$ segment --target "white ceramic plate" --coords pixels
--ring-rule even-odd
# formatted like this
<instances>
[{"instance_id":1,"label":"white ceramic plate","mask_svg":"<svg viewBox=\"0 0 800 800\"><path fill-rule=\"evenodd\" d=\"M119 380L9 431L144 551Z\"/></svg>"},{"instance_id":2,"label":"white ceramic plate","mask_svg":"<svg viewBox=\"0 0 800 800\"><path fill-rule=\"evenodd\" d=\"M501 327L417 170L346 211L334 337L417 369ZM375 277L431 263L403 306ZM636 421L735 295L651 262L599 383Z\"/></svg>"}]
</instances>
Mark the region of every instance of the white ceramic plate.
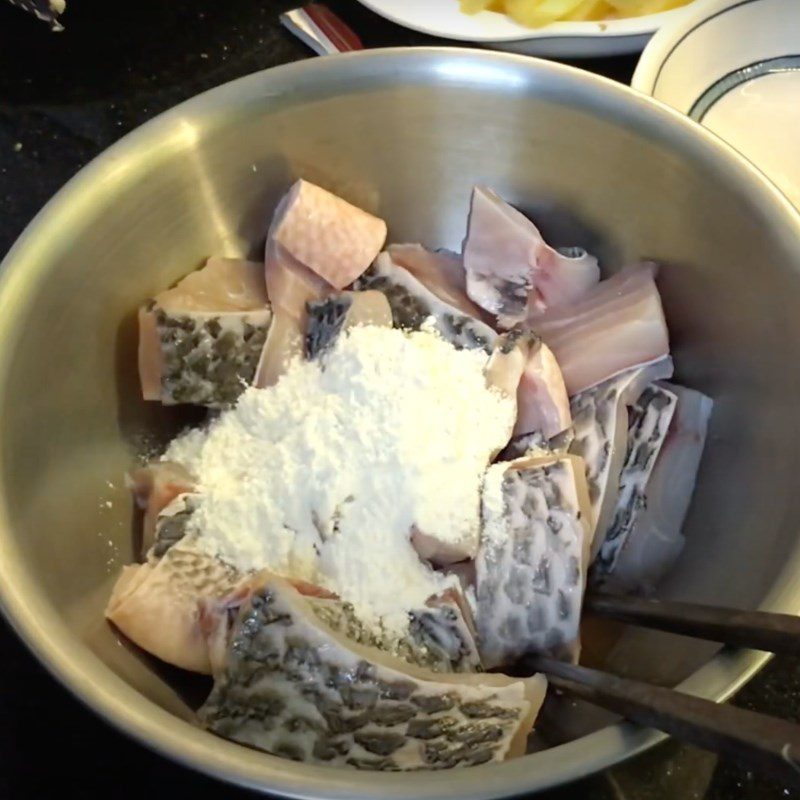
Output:
<instances>
[{"instance_id":1,"label":"white ceramic plate","mask_svg":"<svg viewBox=\"0 0 800 800\"><path fill-rule=\"evenodd\" d=\"M633 78L632 86L672 106L719 135L759 167L800 209L800 0L702 0L691 8L691 12L661 30L647 46Z\"/></svg>"},{"instance_id":2,"label":"white ceramic plate","mask_svg":"<svg viewBox=\"0 0 800 800\"><path fill-rule=\"evenodd\" d=\"M557 23L535 30L520 25L498 13L484 12L470 17L460 12L457 0L359 0L366 6L380 15L402 26L438 37L480 43L499 49L541 56L582 57L613 55L640 51L660 26L684 14L687 9L683 8L643 17L595 22L573 22Z\"/></svg>"}]
</instances>

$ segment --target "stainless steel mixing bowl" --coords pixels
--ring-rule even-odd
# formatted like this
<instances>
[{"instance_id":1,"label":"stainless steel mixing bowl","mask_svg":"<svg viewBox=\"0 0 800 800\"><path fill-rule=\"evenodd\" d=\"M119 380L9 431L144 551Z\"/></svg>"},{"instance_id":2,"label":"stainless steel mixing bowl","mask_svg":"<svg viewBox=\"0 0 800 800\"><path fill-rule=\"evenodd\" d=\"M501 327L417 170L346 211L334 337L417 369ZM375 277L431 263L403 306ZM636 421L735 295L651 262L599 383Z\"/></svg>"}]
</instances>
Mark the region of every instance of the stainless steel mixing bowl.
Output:
<instances>
[{"instance_id":1,"label":"stainless steel mixing bowl","mask_svg":"<svg viewBox=\"0 0 800 800\"><path fill-rule=\"evenodd\" d=\"M385 775L298 765L221 741L191 724L192 686L119 642L101 618L107 592L121 565L133 557L131 503L121 480L135 453L158 446L181 420L138 399L134 310L144 299L197 265L208 254L257 254L275 200L299 174L320 183L390 220L391 238L457 248L463 235L470 187L483 180L533 214L556 244L581 244L598 253L608 270L641 256L665 262L660 278L680 379L717 399L711 434L688 527L688 547L662 592L669 597L794 612L800 607L797 470L800 451L797 400L800 395L800 219L771 185L711 134L626 88L572 69L515 56L463 50L380 51L314 60L246 77L183 104L128 136L80 173L36 218L3 263L0 293L0 590L4 612L33 650L62 682L112 723L171 758L231 781L281 794L307 798L476 798L517 794L567 781L612 764L656 742L660 735L619 724L556 716L550 727L568 738L599 724L595 732L506 764L448 773ZM763 653L725 652L677 637L629 631L606 656L609 667L719 700L728 697L765 662Z\"/></svg>"}]
</instances>

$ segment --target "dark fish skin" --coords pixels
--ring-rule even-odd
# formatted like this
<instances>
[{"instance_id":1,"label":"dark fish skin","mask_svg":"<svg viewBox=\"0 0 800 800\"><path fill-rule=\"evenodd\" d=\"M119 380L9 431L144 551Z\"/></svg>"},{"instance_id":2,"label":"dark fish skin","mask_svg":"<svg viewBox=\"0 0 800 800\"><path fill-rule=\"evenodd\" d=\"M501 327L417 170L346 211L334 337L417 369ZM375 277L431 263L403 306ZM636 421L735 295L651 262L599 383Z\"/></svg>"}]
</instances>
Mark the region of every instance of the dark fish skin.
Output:
<instances>
[{"instance_id":1,"label":"dark fish skin","mask_svg":"<svg viewBox=\"0 0 800 800\"><path fill-rule=\"evenodd\" d=\"M402 661L380 655L378 651L352 644L320 620L308 600L283 580L270 576L250 581L251 591L231 629L224 661L217 663L214 688L198 714L203 725L219 735L289 759L354 768L387 771L456 768L503 759L524 722L531 722L527 691L518 681L492 676L464 676L463 680L422 670L405 673Z\"/></svg>"},{"instance_id":2,"label":"dark fish skin","mask_svg":"<svg viewBox=\"0 0 800 800\"><path fill-rule=\"evenodd\" d=\"M169 314L156 306L154 310L163 363L161 382L162 400L165 404L192 404L221 409L233 405L245 389L253 382L269 328L269 316L264 311L259 314L247 312L216 315L205 313ZM253 319L259 319L260 324L251 324Z\"/></svg>"},{"instance_id":3,"label":"dark fish skin","mask_svg":"<svg viewBox=\"0 0 800 800\"><path fill-rule=\"evenodd\" d=\"M617 560L641 512L647 505L646 489L648 480L667 434L677 402L677 396L656 384L651 384L642 391L640 396L630 409L627 452L620 478L620 497L613 517L590 571L590 577L593 585L602 586L608 575L613 572Z\"/></svg>"},{"instance_id":4,"label":"dark fish skin","mask_svg":"<svg viewBox=\"0 0 800 800\"><path fill-rule=\"evenodd\" d=\"M376 261L352 286L357 290L377 290L385 295L391 308L394 326L405 330L419 330L431 317L440 335L458 349L482 349L490 353L496 336L495 331L483 322L467 315L458 309L440 300L408 271L393 262L389 254L383 253Z\"/></svg>"},{"instance_id":5,"label":"dark fish skin","mask_svg":"<svg viewBox=\"0 0 800 800\"><path fill-rule=\"evenodd\" d=\"M582 519L581 502L582 492L579 484L583 479L583 463L571 456L551 455L547 461L536 460L511 462L502 477L503 513L497 520L484 518L485 523L502 525L506 536L502 540L487 537L482 541L476 562L477 574L476 584L478 643L483 663L489 668L510 664L526 654L544 653L556 657L572 657L578 641L585 558L588 553L587 528Z\"/></svg>"}]
</instances>

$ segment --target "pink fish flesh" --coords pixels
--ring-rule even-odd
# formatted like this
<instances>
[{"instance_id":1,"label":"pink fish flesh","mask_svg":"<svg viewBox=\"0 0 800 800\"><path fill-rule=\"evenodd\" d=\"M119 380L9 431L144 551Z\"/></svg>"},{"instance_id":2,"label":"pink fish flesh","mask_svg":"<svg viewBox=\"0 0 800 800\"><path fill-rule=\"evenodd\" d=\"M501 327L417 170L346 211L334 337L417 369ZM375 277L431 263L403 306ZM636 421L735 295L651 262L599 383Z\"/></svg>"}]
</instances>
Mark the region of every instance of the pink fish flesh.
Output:
<instances>
[{"instance_id":1,"label":"pink fish flesh","mask_svg":"<svg viewBox=\"0 0 800 800\"><path fill-rule=\"evenodd\" d=\"M520 380L517 392L517 417L513 434L517 436L537 431L549 439L567 429L571 423L569 399L562 374L554 355L548 346L541 341L532 350Z\"/></svg>"},{"instance_id":2,"label":"pink fish flesh","mask_svg":"<svg viewBox=\"0 0 800 800\"><path fill-rule=\"evenodd\" d=\"M676 385L663 383L663 387L677 396L677 405L666 437L646 487L646 505L638 517L631 533L619 554L614 569L606 578L606 586L612 591L650 593L676 561L684 545L684 538L681 531L689 508L704 447L709 419L713 409L713 401L702 393Z\"/></svg>"},{"instance_id":3,"label":"pink fish flesh","mask_svg":"<svg viewBox=\"0 0 800 800\"><path fill-rule=\"evenodd\" d=\"M288 254L319 276L334 288L341 290L350 284L365 271L379 253L386 239L387 227L385 222L316 185L301 179L294 184L277 208L270 228L269 239L282 246Z\"/></svg>"},{"instance_id":4,"label":"pink fish flesh","mask_svg":"<svg viewBox=\"0 0 800 800\"><path fill-rule=\"evenodd\" d=\"M487 385L498 389L508 396L517 398L517 414L513 433L517 436L537 431L545 438L552 437L568 428L571 422L568 397L558 365L552 353L539 337L524 326L518 325L497 338L485 370Z\"/></svg>"},{"instance_id":5,"label":"pink fish flesh","mask_svg":"<svg viewBox=\"0 0 800 800\"><path fill-rule=\"evenodd\" d=\"M161 559L151 558L144 564L125 567L112 592L105 615L127 638L146 651L166 662L185 669L206 674L211 671L207 641L201 627L200 601L220 599L229 595L241 578L234 568L196 549L191 542L181 541L168 549Z\"/></svg>"},{"instance_id":6,"label":"pink fish flesh","mask_svg":"<svg viewBox=\"0 0 800 800\"><path fill-rule=\"evenodd\" d=\"M595 286L580 300L573 304L551 309L531 319L530 324L552 350L561 369L569 395L573 396L632 367L656 361L669 354L669 338L660 297L654 279L656 268L650 263L626 268Z\"/></svg>"},{"instance_id":7,"label":"pink fish flesh","mask_svg":"<svg viewBox=\"0 0 800 800\"><path fill-rule=\"evenodd\" d=\"M212 407L225 407L232 404L254 377L271 319L261 265L237 259L210 258L202 269L187 276L174 287L159 294L139 311L139 369L143 398L168 404L187 403Z\"/></svg>"},{"instance_id":8,"label":"pink fish flesh","mask_svg":"<svg viewBox=\"0 0 800 800\"><path fill-rule=\"evenodd\" d=\"M472 301L467 295L466 276L462 258L459 254L446 250L431 251L418 244L392 244L386 248L394 263L405 269L441 300L467 315L491 324L491 316L483 309Z\"/></svg>"},{"instance_id":9,"label":"pink fish flesh","mask_svg":"<svg viewBox=\"0 0 800 800\"><path fill-rule=\"evenodd\" d=\"M596 259L583 252L565 255L547 245L536 227L530 220L487 187L477 186L473 189L467 235L462 249L469 297L486 310L498 316L501 327L510 327L524 320L531 308L537 312L574 302L598 282L600 276Z\"/></svg>"}]
</instances>

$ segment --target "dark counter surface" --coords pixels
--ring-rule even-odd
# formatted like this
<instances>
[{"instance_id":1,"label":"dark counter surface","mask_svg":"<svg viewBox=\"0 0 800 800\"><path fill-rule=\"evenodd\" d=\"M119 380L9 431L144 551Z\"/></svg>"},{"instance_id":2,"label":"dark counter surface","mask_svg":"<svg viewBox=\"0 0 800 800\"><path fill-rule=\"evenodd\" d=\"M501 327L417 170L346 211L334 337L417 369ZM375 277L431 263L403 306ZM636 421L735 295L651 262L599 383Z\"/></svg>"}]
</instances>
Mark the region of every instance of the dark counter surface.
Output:
<instances>
[{"instance_id":1,"label":"dark counter surface","mask_svg":"<svg viewBox=\"0 0 800 800\"><path fill-rule=\"evenodd\" d=\"M188 97L242 75L312 54L278 25L277 14L298 4L292 0L138 0L127 4L101 0L69 0L64 33L52 34L45 25L0 1L0 257L44 203L87 162L131 129ZM0 798L48 800L69 792L76 798L192 797L196 800L235 799L254 796L171 764L112 729L72 698L36 662L5 624L0 622L0 653L5 681L0 697ZM600 776L540 796L546 800L670 800L679 798L713 800L771 800L800 797L800 793L694 748L669 743L642 757ZM744 707L795 720L800 716L800 659L776 658L734 701ZM352 25L368 47L441 44L434 39L393 26L350 0L332 0L327 4ZM628 83L635 64L635 57L581 62L577 65Z\"/></svg>"}]
</instances>

